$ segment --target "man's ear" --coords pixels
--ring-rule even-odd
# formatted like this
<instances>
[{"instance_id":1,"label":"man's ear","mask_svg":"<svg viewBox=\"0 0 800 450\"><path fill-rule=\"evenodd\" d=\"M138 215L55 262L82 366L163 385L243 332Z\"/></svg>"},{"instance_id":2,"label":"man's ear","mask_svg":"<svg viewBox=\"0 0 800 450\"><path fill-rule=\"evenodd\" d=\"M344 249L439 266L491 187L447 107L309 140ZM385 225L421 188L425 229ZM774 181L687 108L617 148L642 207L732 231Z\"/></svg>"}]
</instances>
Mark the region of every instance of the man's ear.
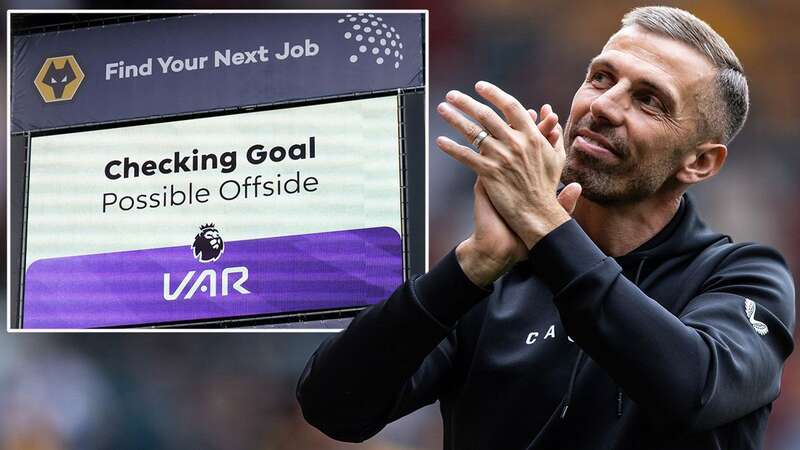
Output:
<instances>
[{"instance_id":1,"label":"man's ear","mask_svg":"<svg viewBox=\"0 0 800 450\"><path fill-rule=\"evenodd\" d=\"M685 155L683 161L682 166L676 174L676 178L681 182L685 184L694 184L708 179L714 176L721 169L727 157L727 149L725 145L718 143L707 142L697 146L694 150Z\"/></svg>"}]
</instances>

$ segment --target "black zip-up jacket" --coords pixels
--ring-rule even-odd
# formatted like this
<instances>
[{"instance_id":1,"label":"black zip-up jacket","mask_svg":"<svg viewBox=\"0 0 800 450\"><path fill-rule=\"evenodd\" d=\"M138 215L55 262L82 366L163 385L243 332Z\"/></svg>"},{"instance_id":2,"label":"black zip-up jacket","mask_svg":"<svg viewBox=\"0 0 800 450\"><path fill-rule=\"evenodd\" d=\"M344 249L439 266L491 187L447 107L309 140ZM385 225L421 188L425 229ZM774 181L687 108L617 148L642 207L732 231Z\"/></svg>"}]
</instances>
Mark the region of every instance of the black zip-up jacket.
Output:
<instances>
[{"instance_id":1,"label":"black zip-up jacket","mask_svg":"<svg viewBox=\"0 0 800 450\"><path fill-rule=\"evenodd\" d=\"M360 442L374 435L388 423L439 399L444 423L445 449L761 449L771 405L778 395L783 363L793 349L794 285L783 258L773 249L753 243L733 243L729 237L711 231L698 217L688 196L684 196L679 210L667 226L639 248L620 258L607 257L571 219L536 243L529 256L493 285L491 292L473 285L461 270L453 251L426 274L403 284L390 298L361 312L346 330L325 341L311 358L299 381L297 395L306 419L333 439Z\"/></svg>"}]
</instances>

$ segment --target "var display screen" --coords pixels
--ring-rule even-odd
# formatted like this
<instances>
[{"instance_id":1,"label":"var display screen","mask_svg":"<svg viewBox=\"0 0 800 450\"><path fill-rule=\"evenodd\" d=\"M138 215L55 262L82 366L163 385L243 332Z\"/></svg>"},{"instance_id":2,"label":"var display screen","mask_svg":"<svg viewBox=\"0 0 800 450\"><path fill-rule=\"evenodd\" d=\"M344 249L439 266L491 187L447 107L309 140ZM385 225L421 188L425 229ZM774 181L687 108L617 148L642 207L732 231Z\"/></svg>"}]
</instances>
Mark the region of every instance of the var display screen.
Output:
<instances>
[{"instance_id":1,"label":"var display screen","mask_svg":"<svg viewBox=\"0 0 800 450\"><path fill-rule=\"evenodd\" d=\"M401 156L397 95L30 138L22 316L23 328L78 328L151 325L272 315L364 306L383 300L404 280Z\"/></svg>"}]
</instances>

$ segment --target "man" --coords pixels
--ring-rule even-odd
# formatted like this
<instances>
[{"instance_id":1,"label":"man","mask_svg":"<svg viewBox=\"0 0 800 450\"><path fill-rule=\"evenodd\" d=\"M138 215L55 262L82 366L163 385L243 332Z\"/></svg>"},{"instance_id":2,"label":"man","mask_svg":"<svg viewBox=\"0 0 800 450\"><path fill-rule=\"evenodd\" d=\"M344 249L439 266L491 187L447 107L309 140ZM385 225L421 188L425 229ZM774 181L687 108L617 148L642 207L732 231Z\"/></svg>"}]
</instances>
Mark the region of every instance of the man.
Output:
<instances>
[{"instance_id":1,"label":"man","mask_svg":"<svg viewBox=\"0 0 800 450\"><path fill-rule=\"evenodd\" d=\"M491 83L478 82L476 92L503 113L504 117L467 95L451 90L438 112L480 150L480 154L440 136L439 148L477 172L474 233L426 274L404 284L390 298L363 311L345 331L324 342L306 366L297 390L306 420L337 440L359 441L369 438L391 421L439 399L444 420L445 449L760 449L772 403L778 395L783 362L793 349L794 286L784 261L775 250L756 244L734 244L729 237L713 232L701 222L685 189L717 174L726 159L727 146L745 122L748 106L747 84L739 61L723 39L706 24L685 11L660 6L632 10L589 67L585 81L577 90L563 134L548 105L537 115ZM553 196L560 178L567 186Z\"/></svg>"}]
</instances>

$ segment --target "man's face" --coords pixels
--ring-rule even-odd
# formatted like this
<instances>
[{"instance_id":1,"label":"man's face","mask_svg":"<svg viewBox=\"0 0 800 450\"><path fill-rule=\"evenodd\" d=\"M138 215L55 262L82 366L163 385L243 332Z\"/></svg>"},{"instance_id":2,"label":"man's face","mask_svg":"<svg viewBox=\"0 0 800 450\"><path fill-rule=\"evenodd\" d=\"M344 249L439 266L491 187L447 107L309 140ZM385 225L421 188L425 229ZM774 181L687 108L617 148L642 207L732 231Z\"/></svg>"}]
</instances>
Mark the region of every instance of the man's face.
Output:
<instances>
[{"instance_id":1,"label":"man's face","mask_svg":"<svg viewBox=\"0 0 800 450\"><path fill-rule=\"evenodd\" d=\"M600 54L592 60L585 81L575 94L565 130L566 164L562 177L564 183L576 181L582 184L584 197L602 204L634 202L643 199L676 182L673 176L680 168L686 155L699 144L698 131L702 118L699 108L713 86L714 68L700 53L683 43L651 33L637 26L624 28L611 37Z\"/></svg>"}]
</instances>

